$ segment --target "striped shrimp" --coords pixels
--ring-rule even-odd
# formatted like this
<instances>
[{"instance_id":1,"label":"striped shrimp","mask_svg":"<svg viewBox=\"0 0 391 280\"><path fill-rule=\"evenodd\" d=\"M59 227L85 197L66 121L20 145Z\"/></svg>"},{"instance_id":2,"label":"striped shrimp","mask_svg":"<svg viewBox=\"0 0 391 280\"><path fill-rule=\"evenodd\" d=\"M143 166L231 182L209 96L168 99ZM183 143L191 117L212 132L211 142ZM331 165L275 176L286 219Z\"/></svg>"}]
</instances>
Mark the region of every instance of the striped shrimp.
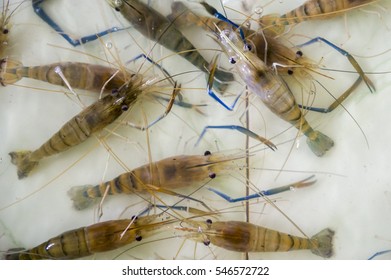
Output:
<instances>
[{"instance_id":1,"label":"striped shrimp","mask_svg":"<svg viewBox=\"0 0 391 280\"><path fill-rule=\"evenodd\" d=\"M307 0L305 3L294 9L282 15L274 14L263 16L260 20L260 24L265 27L266 30L270 30L275 34L281 34L285 31L285 27L305 21L315 19L327 19L335 17L357 8L363 7L378 1L379 0Z\"/></svg>"},{"instance_id":2,"label":"striped shrimp","mask_svg":"<svg viewBox=\"0 0 391 280\"><path fill-rule=\"evenodd\" d=\"M57 259L77 259L89 256L97 253L101 253L120 248L153 235L174 221L168 217L159 222L160 214L141 217L135 217L131 219L113 220L97 223L84 227L67 231L59 235L48 240L37 246L27 250L17 248L9 250L6 254L6 259L15 260Z\"/></svg>"},{"instance_id":3,"label":"striped shrimp","mask_svg":"<svg viewBox=\"0 0 391 280\"><path fill-rule=\"evenodd\" d=\"M122 174L110 181L95 186L90 185L72 187L68 193L73 201L75 208L80 210L86 208L97 198L102 198L106 192L109 195L122 194L120 193L128 194L148 191L148 186L153 186L150 191L174 194L169 190L181 187L199 186L221 174L228 171L232 161L243 158L243 156L232 156L221 153L211 154L208 150L202 155L180 155L171 157L149 164L144 165L130 171Z\"/></svg>"},{"instance_id":4,"label":"striped shrimp","mask_svg":"<svg viewBox=\"0 0 391 280\"><path fill-rule=\"evenodd\" d=\"M85 109L62 126L50 139L37 149L33 151L20 151L10 152L11 162L17 166L18 179L22 179L28 176L31 171L35 168L42 159L65 151L72 147L76 146L88 139L94 133L100 131L108 125L115 121L119 117L134 103L139 95L148 90L148 80L137 74L133 74L128 82L121 86L118 90L114 90L112 94L106 96L87 107ZM173 97L177 94L177 87L174 88Z\"/></svg>"},{"instance_id":5,"label":"striped shrimp","mask_svg":"<svg viewBox=\"0 0 391 280\"><path fill-rule=\"evenodd\" d=\"M331 229L327 228L321 231L310 238L305 238L296 236L260 226L248 222L234 221L217 221L213 222L208 218L205 222L197 222L193 221L187 222L193 227L176 227L179 231L191 232L187 237L203 243L207 246L211 244L231 251L242 252L284 252L296 250L311 250L312 253L323 258L330 258L333 253L333 248L332 241L334 233Z\"/></svg>"},{"instance_id":6,"label":"striped shrimp","mask_svg":"<svg viewBox=\"0 0 391 280\"><path fill-rule=\"evenodd\" d=\"M4 59L1 65L0 83L4 85L14 84L23 78L26 78L38 80L52 84L67 87L65 80L72 89L80 89L100 93L103 89L110 91L120 88L131 75L131 74L119 70L113 67L109 67L101 65L78 62L60 62L47 65L33 66L24 66L22 63L15 60L8 59ZM63 74L64 79L62 78L61 73Z\"/></svg>"},{"instance_id":7,"label":"striped shrimp","mask_svg":"<svg viewBox=\"0 0 391 280\"><path fill-rule=\"evenodd\" d=\"M135 28L146 37L157 42L172 51L176 52L194 65L202 71L208 73L209 64L189 41L184 37L180 31L173 26L173 24L157 11L138 0L107 0L112 7L117 11L121 13L123 17L127 19L132 25ZM232 73L220 69L216 69L214 84L219 91L225 91L228 83L234 80Z\"/></svg>"}]
</instances>

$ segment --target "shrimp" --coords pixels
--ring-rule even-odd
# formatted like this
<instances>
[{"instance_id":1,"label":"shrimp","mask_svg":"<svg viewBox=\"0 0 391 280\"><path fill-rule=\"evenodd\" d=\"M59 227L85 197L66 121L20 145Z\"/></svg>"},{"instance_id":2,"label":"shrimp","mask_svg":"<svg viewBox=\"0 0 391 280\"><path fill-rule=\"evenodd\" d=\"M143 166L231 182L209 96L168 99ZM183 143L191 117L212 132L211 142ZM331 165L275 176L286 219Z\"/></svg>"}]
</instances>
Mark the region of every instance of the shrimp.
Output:
<instances>
[{"instance_id":1,"label":"shrimp","mask_svg":"<svg viewBox=\"0 0 391 280\"><path fill-rule=\"evenodd\" d=\"M156 234L158 230L169 224L174 222L175 220L168 218L162 221L155 221L159 218L160 214L141 217L135 217L132 219L112 220L98 223L92 225L71 230L52 238L33 248L26 250L17 248L9 250L6 255L6 259L11 260L57 259L76 259L92 255L92 254L110 251L130 244L135 241L140 241L145 238L150 236Z\"/></svg>"},{"instance_id":2,"label":"shrimp","mask_svg":"<svg viewBox=\"0 0 391 280\"><path fill-rule=\"evenodd\" d=\"M303 4L287 13L280 16L278 14L274 14L263 16L260 20L260 24L268 30L272 31L276 34L282 34L285 30L285 26L294 24L313 19L329 19L351 10L362 7L375 2L379 0L308 0Z\"/></svg>"},{"instance_id":3,"label":"shrimp","mask_svg":"<svg viewBox=\"0 0 391 280\"><path fill-rule=\"evenodd\" d=\"M158 12L145 4L137 0L107 0L112 7L117 11L121 13L123 17L127 19L136 29L146 37L159 43L168 49L176 52L194 65L202 71L208 73L209 64L196 49L183 35L180 31L173 26L171 22ZM219 91L224 92L228 83L234 80L233 74L229 72L220 69L216 69L214 84Z\"/></svg>"},{"instance_id":4,"label":"shrimp","mask_svg":"<svg viewBox=\"0 0 391 280\"><path fill-rule=\"evenodd\" d=\"M324 75L316 70L319 67L303 55L302 51L298 49L295 50L287 46L282 42L281 38L277 38L266 29L263 29L262 32L257 32L242 26L240 28L241 36L245 37L246 43L255 53L258 57L270 67L276 69L280 75L287 76L292 76L302 79L307 79L312 77L311 73ZM212 30L216 30L215 25L220 29L231 29L235 23L229 22L229 19L221 20L222 16L219 15L219 19L201 16L191 11L181 2L176 1L171 4L172 13L168 16L176 25L188 27L194 24L203 28L208 31ZM349 88L326 109L319 108L305 107L307 109L325 113L331 112L333 110L354 91L361 81L365 82L372 93L375 89L373 83L365 74L353 56L344 50L339 48L330 42L323 38L317 38L335 49L342 54L346 56L359 75L359 77L356 82L352 84ZM212 14L218 13L214 8L204 2L200 3Z\"/></svg>"},{"instance_id":5,"label":"shrimp","mask_svg":"<svg viewBox=\"0 0 391 280\"><path fill-rule=\"evenodd\" d=\"M207 150L203 155L182 155L166 158L162 160L141 166L129 172L124 173L112 180L95 186L92 185L78 186L71 188L68 193L73 201L75 208L80 210L87 207L97 198L102 197L107 192L108 195L113 195L123 193L127 194L145 191L148 185L154 185L153 191L167 192L160 188L169 189L173 189L186 186L199 186L211 179L215 178L220 172L230 170L229 166L231 161L245 157L243 156L229 156L222 153L212 154Z\"/></svg>"},{"instance_id":6,"label":"shrimp","mask_svg":"<svg viewBox=\"0 0 391 280\"><path fill-rule=\"evenodd\" d=\"M36 167L41 159L60 153L83 142L89 138L92 134L101 130L113 122L127 110L131 104L135 102L138 96L146 90L145 86L149 83L143 79L141 75L133 74L129 81L111 94L106 96L87 107L81 112L70 120L56 133L46 142L40 147L33 151L26 151L10 152L11 162L17 166L18 179L22 179L28 176L31 171ZM174 96L178 93L175 87Z\"/></svg>"},{"instance_id":7,"label":"shrimp","mask_svg":"<svg viewBox=\"0 0 391 280\"><path fill-rule=\"evenodd\" d=\"M334 144L332 139L320 132L315 130L309 125L297 104L293 95L289 88L278 75L271 71L269 69L262 60L261 60L253 53L249 51L243 52L244 44L237 36L235 32L229 30L225 30L220 33L219 39L223 48L230 58L231 63L235 64L237 70L240 76L252 92L259 96L265 105L274 113L282 119L289 122L302 132L307 136L307 143L312 151L318 156L324 155Z\"/></svg>"},{"instance_id":8,"label":"shrimp","mask_svg":"<svg viewBox=\"0 0 391 280\"><path fill-rule=\"evenodd\" d=\"M22 79L23 78L27 78L39 80L55 85L66 86L64 80L58 73L59 68L62 72L66 80L72 88L87 90L99 93L103 88L110 91L121 87L129 77L131 73L120 72L115 68L101 65L78 62L62 62L38 66L25 66L16 60L4 59L1 63L0 82L3 85L13 84Z\"/></svg>"},{"instance_id":9,"label":"shrimp","mask_svg":"<svg viewBox=\"0 0 391 280\"><path fill-rule=\"evenodd\" d=\"M332 242L334 233L331 229L327 228L314 235L311 239L296 236L260 226L248 222L234 221L219 221L213 222L209 219L204 222L187 221L195 227L177 227L176 229L190 233L189 238L196 240L198 242L202 242L206 245L212 244L219 247L232 251L241 252L284 252L296 250L311 250L312 253L323 258L329 258L333 255Z\"/></svg>"}]
</instances>

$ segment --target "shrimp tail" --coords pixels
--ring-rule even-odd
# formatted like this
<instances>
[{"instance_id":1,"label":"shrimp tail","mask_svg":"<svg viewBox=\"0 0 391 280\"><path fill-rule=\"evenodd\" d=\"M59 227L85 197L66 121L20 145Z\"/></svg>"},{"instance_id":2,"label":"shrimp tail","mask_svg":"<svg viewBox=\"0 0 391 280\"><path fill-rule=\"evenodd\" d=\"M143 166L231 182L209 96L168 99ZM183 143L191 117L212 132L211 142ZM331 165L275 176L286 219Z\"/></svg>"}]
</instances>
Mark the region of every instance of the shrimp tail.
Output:
<instances>
[{"instance_id":1,"label":"shrimp tail","mask_svg":"<svg viewBox=\"0 0 391 280\"><path fill-rule=\"evenodd\" d=\"M313 153L319 157L324 156L325 152L332 148L334 145L334 141L330 138L322 133L318 131L313 131L307 138L307 143L310 148L313 152Z\"/></svg>"},{"instance_id":2,"label":"shrimp tail","mask_svg":"<svg viewBox=\"0 0 391 280\"><path fill-rule=\"evenodd\" d=\"M12 84L22 79L23 77L20 72L19 70L23 68L24 68L23 64L20 62L16 60L11 60L7 58L0 61L0 81L2 85Z\"/></svg>"},{"instance_id":3,"label":"shrimp tail","mask_svg":"<svg viewBox=\"0 0 391 280\"><path fill-rule=\"evenodd\" d=\"M94 202L95 198L88 196L87 191L87 190L92 188L94 186L90 185L84 185L80 186L75 186L71 188L68 192L69 197L73 200L73 206L78 210L82 210L88 207Z\"/></svg>"},{"instance_id":4,"label":"shrimp tail","mask_svg":"<svg viewBox=\"0 0 391 280\"><path fill-rule=\"evenodd\" d=\"M11 158L11 163L12 163L17 166L17 174L19 179L22 179L28 176L28 175L32 170L34 168L38 165L38 161L35 161L31 160L31 156L32 152L30 151L20 151L18 152L10 152L9 154Z\"/></svg>"},{"instance_id":5,"label":"shrimp tail","mask_svg":"<svg viewBox=\"0 0 391 280\"><path fill-rule=\"evenodd\" d=\"M311 251L313 253L324 258L329 258L331 257L333 253L333 249L332 240L335 232L328 228L326 228L321 231L312 237L311 240L314 245Z\"/></svg>"}]
</instances>

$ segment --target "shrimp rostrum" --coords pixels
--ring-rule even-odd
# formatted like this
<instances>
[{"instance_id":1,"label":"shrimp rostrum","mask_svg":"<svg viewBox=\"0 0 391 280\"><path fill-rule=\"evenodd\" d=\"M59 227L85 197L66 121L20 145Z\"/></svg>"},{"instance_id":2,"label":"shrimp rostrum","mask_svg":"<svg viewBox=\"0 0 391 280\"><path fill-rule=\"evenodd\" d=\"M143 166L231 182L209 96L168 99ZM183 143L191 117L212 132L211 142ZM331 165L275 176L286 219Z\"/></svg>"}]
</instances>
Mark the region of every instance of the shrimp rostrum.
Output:
<instances>
[{"instance_id":1,"label":"shrimp rostrum","mask_svg":"<svg viewBox=\"0 0 391 280\"><path fill-rule=\"evenodd\" d=\"M314 254L324 258L328 258L332 256L332 240L334 232L327 228L310 238L299 237L260 226L255 225L251 223L238 221L217 221L213 222L209 219L204 222L197 222L189 220L184 221L192 226L191 227L181 226L176 229L190 233L187 237L196 241L201 242L208 246L210 244L232 251L241 252L284 252L296 250L310 250Z\"/></svg>"},{"instance_id":2,"label":"shrimp rostrum","mask_svg":"<svg viewBox=\"0 0 391 280\"><path fill-rule=\"evenodd\" d=\"M28 78L38 80L52 84L62 86L69 86L74 89L81 89L100 93L102 89L109 91L120 88L131 75L131 74L124 71L120 71L114 67L110 67L102 65L77 62L60 62L46 65L32 66L24 66L21 62L6 58L1 61L0 78L0 84L5 85L13 84L24 78Z\"/></svg>"},{"instance_id":3,"label":"shrimp rostrum","mask_svg":"<svg viewBox=\"0 0 391 280\"><path fill-rule=\"evenodd\" d=\"M203 155L180 155L171 157L155 162L141 166L129 172L124 173L109 181L94 186L92 185L76 186L70 189L68 193L73 201L75 208L80 210L86 208L97 199L105 195L128 194L144 192L148 191L159 192L174 195L179 195L168 190L185 187L200 186L219 175L229 171L233 168L232 161L240 159L244 157L239 155L226 155L222 153L213 154L207 150Z\"/></svg>"},{"instance_id":4,"label":"shrimp rostrum","mask_svg":"<svg viewBox=\"0 0 391 280\"><path fill-rule=\"evenodd\" d=\"M113 220L97 223L92 225L71 230L52 238L33 248L26 250L18 248L10 249L6 254L6 259L13 260L55 259L76 259L92 255L92 254L110 251L130 244L135 241L139 241L154 234L158 233L158 230L169 224L174 222L175 220L168 218L161 220L158 219L160 215L151 215L143 217L133 217L133 219Z\"/></svg>"}]
</instances>

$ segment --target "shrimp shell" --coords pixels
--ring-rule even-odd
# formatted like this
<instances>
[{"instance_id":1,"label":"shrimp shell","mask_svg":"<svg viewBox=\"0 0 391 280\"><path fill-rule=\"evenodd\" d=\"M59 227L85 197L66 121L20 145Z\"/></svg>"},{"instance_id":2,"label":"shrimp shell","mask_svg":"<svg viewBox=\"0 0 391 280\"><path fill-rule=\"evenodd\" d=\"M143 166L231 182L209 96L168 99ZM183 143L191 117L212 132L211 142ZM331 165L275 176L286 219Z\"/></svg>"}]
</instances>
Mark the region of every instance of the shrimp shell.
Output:
<instances>
[{"instance_id":1,"label":"shrimp shell","mask_svg":"<svg viewBox=\"0 0 391 280\"><path fill-rule=\"evenodd\" d=\"M122 87L115 94L107 95L89 106L66 123L64 124L62 128L40 147L33 151L26 151L10 152L11 162L17 166L18 179L26 178L33 168L37 166L40 160L49 156L60 153L83 142L89 138L92 134L101 130L113 122L127 109L129 105L133 103L142 92L141 86L143 83L141 76L133 74L131 81Z\"/></svg>"},{"instance_id":2,"label":"shrimp shell","mask_svg":"<svg viewBox=\"0 0 391 280\"><path fill-rule=\"evenodd\" d=\"M28 250L14 249L10 249L6 255L6 259L13 260L55 259L76 259L88 256L97 253L105 252L119 248L154 234L154 231L174 221L168 220L152 223L159 215L150 215L152 216L140 217L133 219L114 220L97 223L89 226L68 231L50 239L35 247Z\"/></svg>"},{"instance_id":3,"label":"shrimp shell","mask_svg":"<svg viewBox=\"0 0 391 280\"><path fill-rule=\"evenodd\" d=\"M231 251L244 252L284 252L296 250L311 250L311 252L324 258L328 258L332 256L332 239L334 232L329 229L324 229L309 239L292 235L246 222L236 221L222 221L212 222L208 219L206 223L202 223L188 222L197 226L196 228L176 228L179 230L195 232L189 237L207 245L211 244Z\"/></svg>"},{"instance_id":4,"label":"shrimp shell","mask_svg":"<svg viewBox=\"0 0 391 280\"><path fill-rule=\"evenodd\" d=\"M229 166L233 160L244 158L240 156L229 156L222 153L212 154L206 151L204 155L179 155L141 166L129 172L124 173L110 181L95 185L76 186L70 189L68 193L73 201L76 209L83 209L89 206L93 202L95 198L103 197L105 193L112 195L124 193L129 194L137 192L145 192L147 184L166 189L174 189L182 187L199 186L224 171L230 170Z\"/></svg>"},{"instance_id":5,"label":"shrimp shell","mask_svg":"<svg viewBox=\"0 0 391 280\"><path fill-rule=\"evenodd\" d=\"M132 74L128 73L119 72L116 68L93 64L78 62L60 62L47 65L33 66L23 66L20 62L8 59L5 59L1 65L2 67L1 71L0 82L5 85L12 84L24 78L28 78L50 83L51 84L63 86L67 86L61 76L56 72L56 68L59 67L63 73L70 86L73 88L91 91L99 93L102 89L105 86L105 90L111 90L120 88L130 76Z\"/></svg>"}]
</instances>

